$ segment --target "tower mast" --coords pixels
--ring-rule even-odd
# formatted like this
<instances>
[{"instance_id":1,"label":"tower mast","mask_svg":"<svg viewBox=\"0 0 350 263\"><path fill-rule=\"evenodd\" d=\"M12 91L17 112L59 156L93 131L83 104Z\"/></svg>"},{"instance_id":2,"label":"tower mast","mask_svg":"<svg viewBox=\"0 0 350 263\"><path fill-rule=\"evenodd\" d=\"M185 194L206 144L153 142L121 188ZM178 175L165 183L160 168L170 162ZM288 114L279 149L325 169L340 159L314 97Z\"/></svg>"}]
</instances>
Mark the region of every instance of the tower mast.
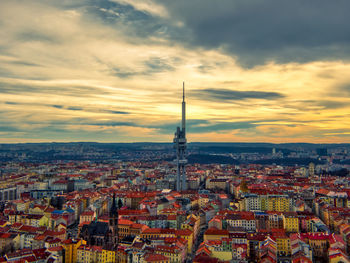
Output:
<instances>
[{"instance_id":1,"label":"tower mast","mask_svg":"<svg viewBox=\"0 0 350 263\"><path fill-rule=\"evenodd\" d=\"M185 90L185 85L183 81L183 92L182 109L182 113L181 130L178 126L176 132L175 131L174 143L174 147L176 150L176 162L177 166L176 183L176 190L178 191L182 191L187 189L186 182L186 177L185 164L187 163L186 156L187 141L186 138L186 113Z\"/></svg>"},{"instance_id":2,"label":"tower mast","mask_svg":"<svg viewBox=\"0 0 350 263\"><path fill-rule=\"evenodd\" d=\"M185 138L186 130L185 132L186 120L186 110L185 93L185 84L183 81L183 93L182 110L182 131L184 135Z\"/></svg>"}]
</instances>

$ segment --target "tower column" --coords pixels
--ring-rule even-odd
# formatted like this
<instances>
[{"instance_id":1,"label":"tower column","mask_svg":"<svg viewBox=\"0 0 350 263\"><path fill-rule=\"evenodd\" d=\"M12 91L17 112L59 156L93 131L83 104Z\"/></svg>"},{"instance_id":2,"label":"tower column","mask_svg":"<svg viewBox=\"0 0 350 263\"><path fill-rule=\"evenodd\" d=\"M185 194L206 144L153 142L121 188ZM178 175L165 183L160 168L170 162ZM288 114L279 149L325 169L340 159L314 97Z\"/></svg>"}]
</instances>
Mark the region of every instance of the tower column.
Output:
<instances>
[{"instance_id":1,"label":"tower column","mask_svg":"<svg viewBox=\"0 0 350 263\"><path fill-rule=\"evenodd\" d=\"M183 136L185 139L186 131L186 110L185 93L185 85L183 81L183 93L182 110L182 128Z\"/></svg>"},{"instance_id":2,"label":"tower column","mask_svg":"<svg viewBox=\"0 0 350 263\"><path fill-rule=\"evenodd\" d=\"M174 143L174 147L176 150L176 163L177 167L176 182L176 190L178 191L182 191L187 189L186 182L186 175L185 164L187 163L186 156L187 141L186 138L186 113L185 90L185 86L183 82L183 94L182 107L182 111L181 130L178 126L175 134Z\"/></svg>"}]
</instances>

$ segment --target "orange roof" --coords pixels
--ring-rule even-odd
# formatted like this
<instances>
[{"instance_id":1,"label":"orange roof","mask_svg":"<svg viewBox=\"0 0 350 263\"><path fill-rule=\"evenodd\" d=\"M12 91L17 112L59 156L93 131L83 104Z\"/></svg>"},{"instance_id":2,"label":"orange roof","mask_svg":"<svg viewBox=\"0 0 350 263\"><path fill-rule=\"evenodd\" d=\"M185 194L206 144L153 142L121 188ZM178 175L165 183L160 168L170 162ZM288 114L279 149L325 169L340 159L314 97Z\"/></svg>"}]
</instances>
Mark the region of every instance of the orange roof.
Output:
<instances>
[{"instance_id":1,"label":"orange roof","mask_svg":"<svg viewBox=\"0 0 350 263\"><path fill-rule=\"evenodd\" d=\"M94 215L94 211L85 211L80 215L83 216L93 216Z\"/></svg>"},{"instance_id":2,"label":"orange roof","mask_svg":"<svg viewBox=\"0 0 350 263\"><path fill-rule=\"evenodd\" d=\"M159 228L150 228L146 229L141 233L146 234L159 234L161 233L161 229Z\"/></svg>"},{"instance_id":3,"label":"orange roof","mask_svg":"<svg viewBox=\"0 0 350 263\"><path fill-rule=\"evenodd\" d=\"M171 220L176 220L176 218L177 220L176 215L168 215L168 218L166 219Z\"/></svg>"},{"instance_id":4,"label":"orange roof","mask_svg":"<svg viewBox=\"0 0 350 263\"><path fill-rule=\"evenodd\" d=\"M134 223L132 221L125 219L119 219L118 221L118 225L128 225L130 226Z\"/></svg>"},{"instance_id":5,"label":"orange roof","mask_svg":"<svg viewBox=\"0 0 350 263\"><path fill-rule=\"evenodd\" d=\"M130 226L133 228L140 229L144 227L145 226L147 225L142 224L134 223Z\"/></svg>"},{"instance_id":6,"label":"orange roof","mask_svg":"<svg viewBox=\"0 0 350 263\"><path fill-rule=\"evenodd\" d=\"M38 235L33 239L36 240L43 240L47 237L44 235Z\"/></svg>"},{"instance_id":7,"label":"orange roof","mask_svg":"<svg viewBox=\"0 0 350 263\"><path fill-rule=\"evenodd\" d=\"M323 195L327 195L330 191L326 189L320 189L315 193Z\"/></svg>"},{"instance_id":8,"label":"orange roof","mask_svg":"<svg viewBox=\"0 0 350 263\"><path fill-rule=\"evenodd\" d=\"M222 230L221 230L214 228L210 228L205 231L205 235L229 235L229 231L224 229Z\"/></svg>"},{"instance_id":9,"label":"orange roof","mask_svg":"<svg viewBox=\"0 0 350 263\"><path fill-rule=\"evenodd\" d=\"M87 225L91 223L92 222L83 221L85 222L80 223L78 227L84 227L82 226Z\"/></svg>"},{"instance_id":10,"label":"orange roof","mask_svg":"<svg viewBox=\"0 0 350 263\"><path fill-rule=\"evenodd\" d=\"M55 211L55 209L51 207L47 207L44 211L45 212L50 212L50 213L54 211Z\"/></svg>"},{"instance_id":11,"label":"orange roof","mask_svg":"<svg viewBox=\"0 0 350 263\"><path fill-rule=\"evenodd\" d=\"M179 236L190 236L192 233L192 231L188 229L180 229L176 231L176 234Z\"/></svg>"},{"instance_id":12,"label":"orange roof","mask_svg":"<svg viewBox=\"0 0 350 263\"><path fill-rule=\"evenodd\" d=\"M17 222L13 224L10 226L13 228L18 228L22 226L24 224L18 223Z\"/></svg>"},{"instance_id":13,"label":"orange roof","mask_svg":"<svg viewBox=\"0 0 350 263\"><path fill-rule=\"evenodd\" d=\"M0 233L0 238L5 239L11 237L11 234L9 233Z\"/></svg>"},{"instance_id":14,"label":"orange roof","mask_svg":"<svg viewBox=\"0 0 350 263\"><path fill-rule=\"evenodd\" d=\"M57 246L55 247L51 247L47 249L50 251L59 251L63 250L63 247L61 246Z\"/></svg>"}]
</instances>

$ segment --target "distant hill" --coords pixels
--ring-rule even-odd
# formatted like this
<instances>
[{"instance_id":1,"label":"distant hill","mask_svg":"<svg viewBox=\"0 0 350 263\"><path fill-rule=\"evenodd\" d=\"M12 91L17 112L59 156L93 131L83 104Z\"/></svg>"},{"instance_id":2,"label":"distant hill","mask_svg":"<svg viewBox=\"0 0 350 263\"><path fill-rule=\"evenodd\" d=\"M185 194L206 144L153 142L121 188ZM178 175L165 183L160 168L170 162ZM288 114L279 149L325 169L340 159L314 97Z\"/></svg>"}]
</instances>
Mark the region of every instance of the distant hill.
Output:
<instances>
[{"instance_id":1,"label":"distant hill","mask_svg":"<svg viewBox=\"0 0 350 263\"><path fill-rule=\"evenodd\" d=\"M188 162L192 164L196 163L203 164L216 164L214 163L221 164L239 164L240 162L230 157L219 155L212 155L196 154L192 154L188 156Z\"/></svg>"},{"instance_id":2,"label":"distant hill","mask_svg":"<svg viewBox=\"0 0 350 263\"><path fill-rule=\"evenodd\" d=\"M119 160L126 161L142 160L147 161L173 160L175 153L172 143L151 143L147 142L127 143L110 143L82 142L60 143L55 142L51 143L32 143L10 144L0 144L0 162L16 161L41 162L39 161L72 160L111 161ZM339 148L347 149L350 153L350 144L322 144L300 143L285 143L281 144L265 143L227 143L205 142L194 142L188 144L188 159L190 163L211 163L232 164L245 163L278 164L285 165L306 164L312 161L316 164L321 162L317 160L307 158L311 151L321 149L333 150ZM246 161L240 154L250 154L265 155L265 157L273 159L265 159L255 161L253 157ZM282 152L284 157L277 159L270 156L274 147L277 152ZM292 152L301 153L299 158L286 158ZM348 161L344 161L343 164L348 163Z\"/></svg>"}]
</instances>

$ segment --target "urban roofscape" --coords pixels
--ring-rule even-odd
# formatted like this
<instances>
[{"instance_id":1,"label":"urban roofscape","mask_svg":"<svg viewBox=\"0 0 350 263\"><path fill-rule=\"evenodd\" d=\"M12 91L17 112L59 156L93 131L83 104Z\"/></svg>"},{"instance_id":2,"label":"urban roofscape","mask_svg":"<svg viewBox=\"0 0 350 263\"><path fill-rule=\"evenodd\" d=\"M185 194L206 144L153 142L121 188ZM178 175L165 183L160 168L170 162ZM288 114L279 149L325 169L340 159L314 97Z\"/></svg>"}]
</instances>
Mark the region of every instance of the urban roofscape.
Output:
<instances>
[{"instance_id":1,"label":"urban roofscape","mask_svg":"<svg viewBox=\"0 0 350 263\"><path fill-rule=\"evenodd\" d=\"M0 209L0 262L67 262L71 263L144 262L238 262L338 262L349 262L348 251L350 247L350 144L321 145L315 144L192 143L187 149L185 91L183 86L182 116L181 125L175 132L174 145L157 143L115 144L81 143L9 144L0 145L1 166Z\"/></svg>"}]
</instances>

